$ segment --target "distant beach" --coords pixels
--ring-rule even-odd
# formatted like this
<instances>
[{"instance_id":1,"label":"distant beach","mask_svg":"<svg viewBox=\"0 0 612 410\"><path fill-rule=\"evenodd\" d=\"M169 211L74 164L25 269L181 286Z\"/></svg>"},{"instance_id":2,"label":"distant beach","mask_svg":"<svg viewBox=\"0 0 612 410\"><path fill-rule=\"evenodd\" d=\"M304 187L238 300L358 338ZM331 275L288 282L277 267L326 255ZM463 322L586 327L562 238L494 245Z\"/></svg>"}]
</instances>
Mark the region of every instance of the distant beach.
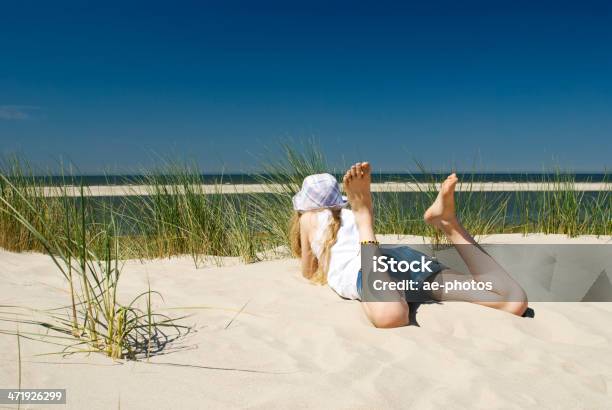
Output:
<instances>
[{"instance_id":1,"label":"distant beach","mask_svg":"<svg viewBox=\"0 0 612 410\"><path fill-rule=\"evenodd\" d=\"M550 183L532 182L470 182L458 184L457 192L533 192L546 191L550 189ZM204 184L198 187L199 191L205 194L235 194L258 193L274 193L283 188L281 184ZM153 191L151 186L147 185L90 185L85 193L86 196L102 197L125 196L135 195L144 196L148 195ZM440 184L433 184L413 182L387 182L383 183L372 183L372 192L423 192L434 186L438 189ZM572 184L572 190L589 192L609 191L612 183L606 182L577 182ZM80 186L67 186L65 192L69 196L80 196ZM51 196L64 195L54 187L43 187L45 196Z\"/></svg>"}]
</instances>

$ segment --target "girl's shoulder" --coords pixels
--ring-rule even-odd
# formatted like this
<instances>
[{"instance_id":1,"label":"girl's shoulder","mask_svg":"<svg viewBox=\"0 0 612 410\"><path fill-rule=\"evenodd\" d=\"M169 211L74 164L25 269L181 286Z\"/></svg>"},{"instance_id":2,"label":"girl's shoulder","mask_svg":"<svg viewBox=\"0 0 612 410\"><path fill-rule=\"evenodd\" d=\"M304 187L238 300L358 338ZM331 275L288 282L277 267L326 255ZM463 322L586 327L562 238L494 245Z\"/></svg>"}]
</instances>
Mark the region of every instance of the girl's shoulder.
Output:
<instances>
[{"instance_id":1,"label":"girl's shoulder","mask_svg":"<svg viewBox=\"0 0 612 410\"><path fill-rule=\"evenodd\" d=\"M322 210L310 211L303 213L300 219L300 224L301 229L310 230L315 230L324 226L328 223L331 218L332 212L328 209L320 209ZM354 222L354 216L353 212L349 209L345 208L341 210L341 219L343 223L349 222Z\"/></svg>"},{"instance_id":2,"label":"girl's shoulder","mask_svg":"<svg viewBox=\"0 0 612 410\"><path fill-rule=\"evenodd\" d=\"M328 209L321 209L317 210L314 210L303 212L300 218L301 222L303 219L304 223L315 222L326 219L331 215L331 211Z\"/></svg>"},{"instance_id":3,"label":"girl's shoulder","mask_svg":"<svg viewBox=\"0 0 612 410\"><path fill-rule=\"evenodd\" d=\"M341 217L344 218L353 218L354 220L354 215L351 209L343 208L341 212Z\"/></svg>"},{"instance_id":4,"label":"girl's shoulder","mask_svg":"<svg viewBox=\"0 0 612 410\"><path fill-rule=\"evenodd\" d=\"M300 230L306 234L310 241L312 241L316 235L317 230L321 225L321 216L322 216L320 211L308 211L303 213L300 217Z\"/></svg>"},{"instance_id":5,"label":"girl's shoulder","mask_svg":"<svg viewBox=\"0 0 612 410\"><path fill-rule=\"evenodd\" d=\"M318 221L318 217L317 212L311 211L307 211L309 212L304 212L300 217L300 227L303 229L307 229L313 226L313 225L316 226L316 222Z\"/></svg>"}]
</instances>

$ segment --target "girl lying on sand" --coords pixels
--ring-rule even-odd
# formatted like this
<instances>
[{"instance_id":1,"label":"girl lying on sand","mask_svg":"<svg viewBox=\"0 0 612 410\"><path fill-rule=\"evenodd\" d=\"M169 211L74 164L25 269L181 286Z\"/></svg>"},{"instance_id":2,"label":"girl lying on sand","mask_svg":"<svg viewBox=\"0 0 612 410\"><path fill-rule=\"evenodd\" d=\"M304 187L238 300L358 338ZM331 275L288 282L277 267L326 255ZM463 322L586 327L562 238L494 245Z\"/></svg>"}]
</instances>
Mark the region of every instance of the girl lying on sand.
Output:
<instances>
[{"instance_id":1,"label":"girl lying on sand","mask_svg":"<svg viewBox=\"0 0 612 410\"><path fill-rule=\"evenodd\" d=\"M374 216L370 189L371 179L371 165L365 161L352 166L343 177L343 183L351 210L346 209L347 202L343 198L336 178L329 174L312 175L305 178L301 190L292 198L295 212L291 227L292 249L295 256L301 258L302 275L317 284L327 284L343 298L361 300L365 314L376 327L387 328L405 326L409 320L409 308L404 292L398 290L390 301L363 301L361 261L361 244L378 247L374 231ZM460 273L435 262L431 273L423 275L409 273L414 281L443 283L452 282L486 282L488 290L480 288L466 291L462 289L431 293L432 298L442 301L456 300L470 302L497 309L521 316L527 309L527 300L525 292L515 280L509 275L481 248L459 222L455 214L454 191L458 178L452 173L442 184L437 198L424 214L424 221L441 230L455 247L472 275ZM422 258L423 254L408 247L401 247L394 255L409 263Z\"/></svg>"}]
</instances>

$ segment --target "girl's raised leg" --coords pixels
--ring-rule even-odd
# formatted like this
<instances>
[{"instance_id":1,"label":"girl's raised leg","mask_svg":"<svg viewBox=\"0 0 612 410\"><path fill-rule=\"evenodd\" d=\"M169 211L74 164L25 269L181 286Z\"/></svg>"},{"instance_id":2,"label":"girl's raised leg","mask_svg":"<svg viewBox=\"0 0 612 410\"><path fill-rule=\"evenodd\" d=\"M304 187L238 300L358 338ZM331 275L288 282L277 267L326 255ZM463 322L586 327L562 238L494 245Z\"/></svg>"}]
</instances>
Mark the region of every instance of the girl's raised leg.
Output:
<instances>
[{"instance_id":1,"label":"girl's raised leg","mask_svg":"<svg viewBox=\"0 0 612 410\"><path fill-rule=\"evenodd\" d=\"M441 230L455 247L467 266L472 276L446 269L435 276L433 280L439 282L456 281L472 281L489 282L492 286L492 291L464 290L438 292L434 295L443 300L458 300L467 301L502 310L521 316L527 308L527 298L523 289L495 260L482 249L460 223L455 214L454 192L458 177L452 173L442 184L437 198L424 215L425 221Z\"/></svg>"},{"instance_id":2,"label":"girl's raised leg","mask_svg":"<svg viewBox=\"0 0 612 410\"><path fill-rule=\"evenodd\" d=\"M345 174L343 180L343 185L353 212L361 241L375 241L373 208L370 188L371 180L371 168L369 163L365 162L361 162L353 165ZM397 291L392 297L392 301L382 302L362 302L361 304L368 318L376 327L385 328L399 327L407 325L409 321L409 308L404 296L403 292Z\"/></svg>"}]
</instances>

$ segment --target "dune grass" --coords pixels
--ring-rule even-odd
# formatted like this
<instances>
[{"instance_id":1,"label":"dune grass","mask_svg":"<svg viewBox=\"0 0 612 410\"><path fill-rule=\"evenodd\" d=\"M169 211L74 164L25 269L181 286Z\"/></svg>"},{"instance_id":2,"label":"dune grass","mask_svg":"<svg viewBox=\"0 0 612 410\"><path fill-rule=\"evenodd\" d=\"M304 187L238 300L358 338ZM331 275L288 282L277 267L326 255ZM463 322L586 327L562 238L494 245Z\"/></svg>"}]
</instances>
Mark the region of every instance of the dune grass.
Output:
<instances>
[{"instance_id":1,"label":"dune grass","mask_svg":"<svg viewBox=\"0 0 612 410\"><path fill-rule=\"evenodd\" d=\"M53 236L53 230L62 218L62 207L58 199L53 198L48 200L40 194L38 182L43 185L44 181L37 182L32 180L33 170L26 163L14 157L4 161L0 182L0 197L2 201L0 205L0 247L8 250L19 251L27 250L44 251L43 247L31 232L26 227L13 217L12 212L8 211L9 206L20 212L24 219L30 221L37 230L49 236ZM47 224L46 221L56 221L52 224Z\"/></svg>"},{"instance_id":2,"label":"dune grass","mask_svg":"<svg viewBox=\"0 0 612 410\"><path fill-rule=\"evenodd\" d=\"M154 171L146 171L136 180L136 184L147 186L146 195L130 195L122 198L123 221L139 239L140 246L135 253L134 257L163 257L175 255L190 255L197 266L207 261L219 262L218 257L229 256L238 256L248 263L256 260L257 238L249 223L248 203L238 202L234 196L220 193L222 181L215 185L216 193L205 193L203 186L204 182L196 164L184 164L176 162L169 162Z\"/></svg>"},{"instance_id":3,"label":"dune grass","mask_svg":"<svg viewBox=\"0 0 612 410\"><path fill-rule=\"evenodd\" d=\"M529 192L518 191L512 192L484 192L474 188L476 173L469 174L460 182L469 189L456 194L456 206L458 217L467 230L476 235L484 235L500 233L528 233L562 234L572 237L580 235L612 235L612 193L610 189L596 192L586 192L577 190L573 176L558 172L551 175L542 175L539 183L545 188L541 191ZM430 175L428 184L419 184L420 190L417 195L394 192L374 195L377 212L377 231L384 233L409 234L433 237L435 242L444 241L439 232L423 223L422 214L437 196L436 176ZM612 187L610 180L606 179L603 183Z\"/></svg>"},{"instance_id":4,"label":"dune grass","mask_svg":"<svg viewBox=\"0 0 612 410\"><path fill-rule=\"evenodd\" d=\"M50 256L55 265L66 281L70 296L68 313L55 311L37 312L43 315L42 321L22 320L17 322L41 325L56 332L55 338L70 341L62 352L101 352L115 359L136 359L160 352L166 344L188 331L186 327L176 324L174 319L152 311L151 298L161 295L149 289L134 297L127 303L121 303L118 298L118 287L121 274L120 247L115 216L112 210L104 216L105 220L94 220L86 189L81 185L79 198L69 198L65 195L51 201L53 213L49 213L49 208L41 204L41 193L28 186L16 185L4 175L0 175L3 190L0 199L3 224L7 224L12 232L19 232L20 244L33 244L32 250L42 250ZM4 321L14 321L9 318L0 318ZM59 220L49 219L50 214Z\"/></svg>"},{"instance_id":5,"label":"dune grass","mask_svg":"<svg viewBox=\"0 0 612 410\"><path fill-rule=\"evenodd\" d=\"M153 170L145 170L132 184L146 186L149 191L144 195L135 193L109 201L99 199L83 199L68 197L65 186L79 184L74 176L64 176L64 183L47 189L55 190L53 197L42 195L42 186L50 186L45 177L33 178L34 172L26 162L14 160L4 167L0 183L0 247L16 251L46 251L34 234L7 212L7 204L16 209L43 237L60 237L70 235L72 239L56 243L57 251L79 254L73 239L85 235L90 249L100 255L105 253L109 219L115 224L113 235L118 244L117 258L159 258L177 255L190 255L197 267L208 261L221 264L220 257L229 256L239 257L246 262L253 262L262 258L283 255L289 242L287 226L292 213L291 198L300 187L304 177L314 173L336 171L330 169L321 150L311 143L302 144L281 144L281 154L271 154L261 162L262 173L255 176L258 182L270 186L270 192L263 194L221 194L222 180L213 184L213 194L205 192L199 165L166 160ZM612 198L610 190L593 193L577 191L571 175L559 173L543 177L541 182L548 189L536 192L482 192L474 189L457 193L458 216L467 229L476 235L499 233L537 233L575 235L612 235ZM420 173L428 175L428 183L419 185L420 192L400 192L375 193L376 232L384 233L422 235L441 240L435 230L422 222L422 215L437 194L438 173L429 175L422 167ZM472 188L476 178L474 173L463 176L462 184ZM79 212L84 212L88 217L75 224Z\"/></svg>"}]
</instances>

